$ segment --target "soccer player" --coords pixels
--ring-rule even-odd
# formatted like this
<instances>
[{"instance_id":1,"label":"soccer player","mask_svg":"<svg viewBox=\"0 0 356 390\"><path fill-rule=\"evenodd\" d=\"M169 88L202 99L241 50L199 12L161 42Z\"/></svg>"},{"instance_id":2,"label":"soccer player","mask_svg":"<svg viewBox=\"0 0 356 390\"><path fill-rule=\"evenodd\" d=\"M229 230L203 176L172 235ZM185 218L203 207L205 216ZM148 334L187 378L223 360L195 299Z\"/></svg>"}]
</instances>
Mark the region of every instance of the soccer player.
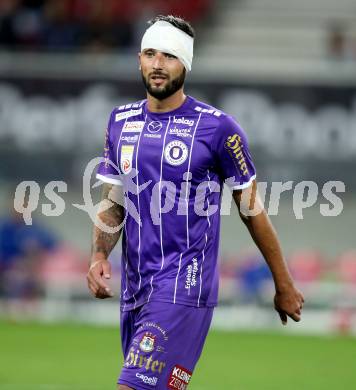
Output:
<instances>
[{"instance_id":1,"label":"soccer player","mask_svg":"<svg viewBox=\"0 0 356 390\"><path fill-rule=\"evenodd\" d=\"M103 299L113 295L107 281L111 273L108 257L122 233L121 336L125 361L118 382L118 389L185 389L201 353L217 301L218 289L218 269L217 262L219 238L221 192L224 181L229 185L242 219L269 266L273 275L276 290L274 305L285 325L288 316L299 322L304 299L302 295L295 287L284 260L276 234L265 211L260 203L256 188L256 175L244 131L232 117L221 111L184 94L185 75L192 67L194 31L187 21L171 16L159 16L149 22L150 26L143 35L139 63L143 82L147 91L147 99L115 108L111 114L106 134L105 159L98 168L97 178L104 181L101 206L98 212L98 223L94 230L91 264L87 277L89 288L95 297Z\"/></svg>"}]
</instances>

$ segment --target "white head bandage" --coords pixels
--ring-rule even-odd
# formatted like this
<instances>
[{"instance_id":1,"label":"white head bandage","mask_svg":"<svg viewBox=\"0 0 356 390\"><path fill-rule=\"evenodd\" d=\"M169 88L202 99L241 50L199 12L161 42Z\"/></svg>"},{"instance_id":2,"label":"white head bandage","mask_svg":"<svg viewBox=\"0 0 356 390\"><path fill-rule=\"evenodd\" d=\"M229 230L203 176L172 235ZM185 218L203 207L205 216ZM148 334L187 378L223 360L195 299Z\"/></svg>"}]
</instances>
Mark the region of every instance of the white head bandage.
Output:
<instances>
[{"instance_id":1,"label":"white head bandage","mask_svg":"<svg viewBox=\"0 0 356 390\"><path fill-rule=\"evenodd\" d=\"M183 31L175 27L168 22L162 21L158 21L148 28L143 36L141 44L141 51L148 49L153 49L176 56L184 65L187 71L191 70L193 55L193 47L194 39Z\"/></svg>"}]
</instances>

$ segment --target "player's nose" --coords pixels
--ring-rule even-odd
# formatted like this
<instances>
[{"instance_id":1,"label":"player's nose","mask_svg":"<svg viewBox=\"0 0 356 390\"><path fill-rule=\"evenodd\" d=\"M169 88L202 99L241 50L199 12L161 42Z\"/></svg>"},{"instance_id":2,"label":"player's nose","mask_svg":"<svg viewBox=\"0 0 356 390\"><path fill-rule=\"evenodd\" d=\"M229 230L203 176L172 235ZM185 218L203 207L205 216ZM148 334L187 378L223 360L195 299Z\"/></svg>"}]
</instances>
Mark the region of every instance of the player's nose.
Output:
<instances>
[{"instance_id":1,"label":"player's nose","mask_svg":"<svg viewBox=\"0 0 356 390\"><path fill-rule=\"evenodd\" d=\"M164 61L164 57L163 53L158 52L154 57L154 59L152 65L154 69L162 69L163 67Z\"/></svg>"}]
</instances>

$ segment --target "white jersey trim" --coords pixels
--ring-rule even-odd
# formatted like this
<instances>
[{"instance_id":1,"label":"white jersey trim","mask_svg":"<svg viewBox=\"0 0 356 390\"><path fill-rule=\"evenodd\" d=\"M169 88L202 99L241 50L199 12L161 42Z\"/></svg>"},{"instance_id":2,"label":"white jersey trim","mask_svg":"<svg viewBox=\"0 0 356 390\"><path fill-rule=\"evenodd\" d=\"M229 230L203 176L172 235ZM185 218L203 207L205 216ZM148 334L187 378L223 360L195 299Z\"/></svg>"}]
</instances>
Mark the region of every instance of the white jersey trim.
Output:
<instances>
[{"instance_id":1,"label":"white jersey trim","mask_svg":"<svg viewBox=\"0 0 356 390\"><path fill-rule=\"evenodd\" d=\"M161 195L162 184L163 166L164 152L166 140L166 138L170 124L171 120L171 119L170 115L169 118L164 137L162 145L162 149L160 167L159 191L159 205L161 205L161 199L162 193ZM161 207L159 207L160 228L160 238L161 254L162 258L161 269L162 271L164 264L165 260L163 248L163 231L162 220Z\"/></svg>"},{"instance_id":2,"label":"white jersey trim","mask_svg":"<svg viewBox=\"0 0 356 390\"><path fill-rule=\"evenodd\" d=\"M256 175L253 175L249 180L248 182L238 185L229 187L231 190L245 189L249 187L256 178Z\"/></svg>"},{"instance_id":3,"label":"white jersey trim","mask_svg":"<svg viewBox=\"0 0 356 390\"><path fill-rule=\"evenodd\" d=\"M105 183L116 185L118 185L122 186L123 184L120 180L109 177L104 175L98 174L96 174L96 178L100 180Z\"/></svg>"},{"instance_id":4,"label":"white jersey trim","mask_svg":"<svg viewBox=\"0 0 356 390\"><path fill-rule=\"evenodd\" d=\"M179 266L175 282L174 301L173 299L173 301L174 305L176 302L176 295L177 289L178 279L181 267L182 254L181 252L179 262Z\"/></svg>"},{"instance_id":5,"label":"white jersey trim","mask_svg":"<svg viewBox=\"0 0 356 390\"><path fill-rule=\"evenodd\" d=\"M189 206L188 195L188 184L190 169L191 159L193 150L194 142L196 131L200 122L201 116L202 114L200 113L196 124L192 138L192 141L190 147L190 151L188 164L188 168L186 184L186 192L185 196L186 208L186 230L187 248L191 247L190 246L189 235L189 223L188 210ZM180 270L181 269L182 253L180 255L179 265L176 278L173 303L175 304L176 302L176 297L178 281Z\"/></svg>"},{"instance_id":6,"label":"white jersey trim","mask_svg":"<svg viewBox=\"0 0 356 390\"><path fill-rule=\"evenodd\" d=\"M138 162L138 158L140 143L142 132L140 132L139 138L138 140L136 153L135 166L137 173L136 181L138 182L136 183L137 193L138 211L140 222L141 220L140 205L139 184L139 177ZM141 226L142 225L138 224L138 240L139 238L138 247L138 268L137 268L139 276L139 280L138 291L139 291L141 287L142 279L140 272L141 260L141 253L140 255L141 247ZM145 120L144 127L147 119L147 115L146 115ZM136 301L135 303L134 310L136 307Z\"/></svg>"},{"instance_id":7,"label":"white jersey trim","mask_svg":"<svg viewBox=\"0 0 356 390\"><path fill-rule=\"evenodd\" d=\"M168 122L165 131L162 147L160 166L160 170L159 189L159 203L161 206L161 189L163 170L163 163L164 153L166 138L171 121L171 116L169 116ZM165 260L163 246L163 236L161 207L159 207L159 211L160 231L160 244L162 263L161 261L161 266L160 270L162 270L164 265ZM151 282L151 289L147 302L149 302L153 291L153 277L152 275Z\"/></svg>"},{"instance_id":8,"label":"white jersey trim","mask_svg":"<svg viewBox=\"0 0 356 390\"><path fill-rule=\"evenodd\" d=\"M192 138L192 141L190 147L190 151L188 164L188 168L186 184L186 192L185 196L186 206L186 222L187 242L187 248L191 247L190 246L189 233L189 210L188 189L189 186L188 183L189 178L191 161L193 150L195 137L196 131L200 122L202 114L203 113L200 113L196 124Z\"/></svg>"},{"instance_id":9,"label":"white jersey trim","mask_svg":"<svg viewBox=\"0 0 356 390\"><path fill-rule=\"evenodd\" d=\"M207 233L205 233L205 244L202 253L202 260L200 272L200 279L199 294L197 303L197 307L201 306L200 305L200 301L202 289L203 277L202 279L203 270L203 266L205 259L205 251L208 239L207 237ZM208 196L207 202L208 204L207 213L207 217L208 227L210 231L211 224L208 210L209 210L210 205L209 198ZM210 178L210 172L208 169L207 174L208 180L209 196L212 194L210 183L211 179Z\"/></svg>"},{"instance_id":10,"label":"white jersey trim","mask_svg":"<svg viewBox=\"0 0 356 390\"><path fill-rule=\"evenodd\" d=\"M123 298L125 301L125 296L128 289L128 237L126 229L126 222L124 225L124 230L126 242L125 259L126 260L125 271L126 276L125 281L125 289L123 292ZM125 209L127 209L126 197L124 198L125 202ZM124 311L126 307L126 301L123 308ZM135 303L136 305L136 300Z\"/></svg>"},{"instance_id":11,"label":"white jersey trim","mask_svg":"<svg viewBox=\"0 0 356 390\"><path fill-rule=\"evenodd\" d=\"M126 223L125 222L124 229L126 237L126 265L125 269L126 275L126 289L124 292L125 294L128 290L128 243L128 239L126 227ZM121 142L121 137L122 129L125 125L127 121L127 117L124 122L123 126L121 129L120 137L117 145L116 152L116 162L118 167L120 167L119 152L119 150ZM132 296L134 300L135 303L134 304L136 308L136 301L135 294L132 295ZM125 207L127 210L126 198L125 196ZM124 305L124 310L126 306L126 302Z\"/></svg>"}]
</instances>

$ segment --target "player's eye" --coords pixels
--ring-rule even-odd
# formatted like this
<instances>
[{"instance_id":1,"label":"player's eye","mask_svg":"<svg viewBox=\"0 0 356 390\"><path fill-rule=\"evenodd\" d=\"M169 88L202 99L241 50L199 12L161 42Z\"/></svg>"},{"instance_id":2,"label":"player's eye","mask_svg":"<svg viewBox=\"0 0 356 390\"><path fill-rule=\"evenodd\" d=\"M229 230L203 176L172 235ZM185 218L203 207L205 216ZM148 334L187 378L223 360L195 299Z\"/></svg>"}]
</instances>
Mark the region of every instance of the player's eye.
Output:
<instances>
[{"instance_id":1,"label":"player's eye","mask_svg":"<svg viewBox=\"0 0 356 390\"><path fill-rule=\"evenodd\" d=\"M176 59L177 57L171 54L167 53L165 53L166 58L172 59Z\"/></svg>"}]
</instances>

